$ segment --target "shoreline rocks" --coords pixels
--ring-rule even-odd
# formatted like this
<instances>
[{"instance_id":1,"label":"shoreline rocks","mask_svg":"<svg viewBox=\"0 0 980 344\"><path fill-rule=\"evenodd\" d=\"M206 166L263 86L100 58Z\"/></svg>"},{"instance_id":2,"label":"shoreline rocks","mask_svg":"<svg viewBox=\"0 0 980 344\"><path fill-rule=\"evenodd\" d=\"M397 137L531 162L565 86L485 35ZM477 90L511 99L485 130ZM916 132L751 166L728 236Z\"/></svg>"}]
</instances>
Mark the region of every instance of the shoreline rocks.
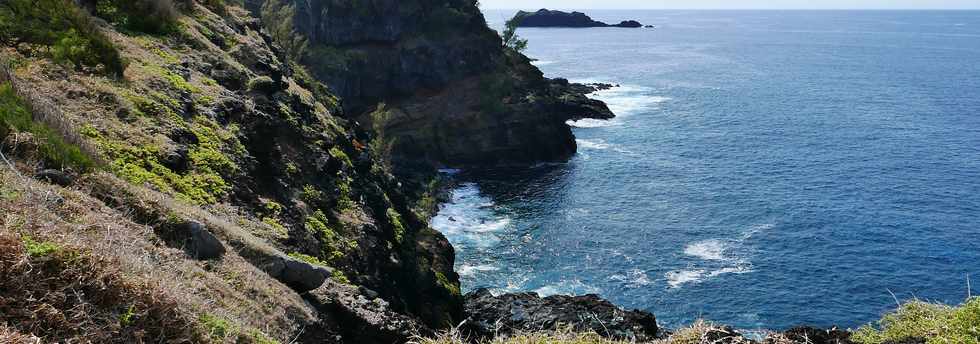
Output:
<instances>
[{"instance_id":1,"label":"shoreline rocks","mask_svg":"<svg viewBox=\"0 0 980 344\"><path fill-rule=\"evenodd\" d=\"M554 27L577 28L612 27L625 28L640 28L645 26L634 20L624 20L617 24L611 25L601 21L597 21L582 12L566 12L554 10L542 9L535 12L518 11L513 20L517 21L519 27L534 27L541 28Z\"/></svg>"},{"instance_id":2,"label":"shoreline rocks","mask_svg":"<svg viewBox=\"0 0 980 344\"><path fill-rule=\"evenodd\" d=\"M659 331L655 316L651 313L638 310L627 311L596 295L574 296L556 295L542 298L535 293L518 293L495 296L488 289L480 289L465 295L465 312L468 317L464 327L468 334L477 338L489 338L521 332L549 331L559 329L560 326L571 326L574 331L593 331L605 337L643 342L658 338Z\"/></svg>"}]
</instances>

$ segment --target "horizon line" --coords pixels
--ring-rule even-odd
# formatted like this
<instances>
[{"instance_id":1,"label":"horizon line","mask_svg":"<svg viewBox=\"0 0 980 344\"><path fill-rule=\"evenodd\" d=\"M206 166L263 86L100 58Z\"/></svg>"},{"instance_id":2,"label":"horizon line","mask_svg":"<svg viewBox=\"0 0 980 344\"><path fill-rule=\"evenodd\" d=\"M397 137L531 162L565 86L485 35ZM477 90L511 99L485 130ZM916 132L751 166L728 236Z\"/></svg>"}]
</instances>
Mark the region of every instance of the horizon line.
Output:
<instances>
[{"instance_id":1,"label":"horizon line","mask_svg":"<svg viewBox=\"0 0 980 344\"><path fill-rule=\"evenodd\" d=\"M570 8L557 7L549 8L545 7L537 9L564 10L679 10L696 11L700 10L715 11L980 11L980 7L972 8L753 8L749 7L743 8L667 8L663 7L659 8L635 8L619 7L613 8L609 7L599 8L578 8L580 7ZM528 10L528 8L490 7L480 7L481 9L492 10Z\"/></svg>"}]
</instances>

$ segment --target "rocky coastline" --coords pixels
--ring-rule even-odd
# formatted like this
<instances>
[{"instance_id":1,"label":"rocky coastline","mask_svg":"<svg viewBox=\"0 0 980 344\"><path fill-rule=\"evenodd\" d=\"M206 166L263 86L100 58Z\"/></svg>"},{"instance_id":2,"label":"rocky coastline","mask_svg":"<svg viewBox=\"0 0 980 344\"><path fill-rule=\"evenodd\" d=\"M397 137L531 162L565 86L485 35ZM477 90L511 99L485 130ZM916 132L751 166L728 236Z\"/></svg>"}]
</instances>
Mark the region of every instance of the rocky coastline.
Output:
<instances>
[{"instance_id":1,"label":"rocky coastline","mask_svg":"<svg viewBox=\"0 0 980 344\"><path fill-rule=\"evenodd\" d=\"M458 328L478 340L523 332L554 331L561 325L617 339L650 342L669 335L650 312L623 309L595 295L543 297L530 293L496 295L484 289L463 296L451 243L428 224L443 197L437 168L564 162L578 149L568 120L614 118L607 105L586 95L616 85L575 83L546 77L525 55L504 45L472 0L247 0L242 7L224 1L115 1L116 7L88 6L92 1L12 0L19 6L0 6L0 18L11 22L0 33L0 86L2 105L31 125L0 121L4 165L0 169L0 278L0 340L26 338L19 342L172 343L402 343ZM800 328L780 333L791 343L848 343L847 331ZM638 21L607 25L579 13L543 12L543 25L640 27ZM70 52L94 55L67 64L46 53L59 43L89 42ZM711 343L740 343L748 340L732 329L713 328L705 332ZM20 27L47 31L44 36L20 32ZM105 57L81 48L98 45ZM162 20L154 26L136 19ZM68 38L45 42L59 33ZM102 72L112 62L117 71Z\"/></svg>"}]
</instances>

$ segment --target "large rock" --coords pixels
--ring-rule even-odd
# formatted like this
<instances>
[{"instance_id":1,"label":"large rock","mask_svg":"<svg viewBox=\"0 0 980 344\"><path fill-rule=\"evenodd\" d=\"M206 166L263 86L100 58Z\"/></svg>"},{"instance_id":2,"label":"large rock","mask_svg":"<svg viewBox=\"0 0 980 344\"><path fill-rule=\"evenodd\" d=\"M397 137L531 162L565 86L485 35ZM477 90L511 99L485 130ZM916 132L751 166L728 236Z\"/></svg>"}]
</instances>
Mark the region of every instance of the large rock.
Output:
<instances>
[{"instance_id":1,"label":"large rock","mask_svg":"<svg viewBox=\"0 0 980 344\"><path fill-rule=\"evenodd\" d=\"M265 267L266 272L274 278L298 292L303 293L319 288L334 272L331 268L314 265L288 257L278 257Z\"/></svg>"},{"instance_id":2,"label":"large rock","mask_svg":"<svg viewBox=\"0 0 980 344\"><path fill-rule=\"evenodd\" d=\"M188 221L184 226L185 233L187 237L186 250L193 256L199 259L216 259L221 257L226 251L225 247L217 237L209 231L200 223L193 221Z\"/></svg>"},{"instance_id":3,"label":"large rock","mask_svg":"<svg viewBox=\"0 0 980 344\"><path fill-rule=\"evenodd\" d=\"M468 321L465 326L471 335L481 338L491 338L497 335L506 335L516 332L556 330L559 326L570 326L579 331L593 331L603 336L627 340L646 341L656 339L658 335L658 327L654 314L637 310L628 311L618 307L596 295L574 296L563 296L559 295L542 298L535 293L520 293L495 296L487 289L480 289L465 295L465 308Z\"/></svg>"},{"instance_id":4,"label":"large rock","mask_svg":"<svg viewBox=\"0 0 980 344\"><path fill-rule=\"evenodd\" d=\"M518 27L560 27L577 28L610 27L635 28L643 27L642 24L634 20L627 20L615 25L611 25L604 22L594 20L587 15L581 12L566 12L554 10L542 9L536 12L531 12L519 11L513 19L517 21Z\"/></svg>"}]
</instances>

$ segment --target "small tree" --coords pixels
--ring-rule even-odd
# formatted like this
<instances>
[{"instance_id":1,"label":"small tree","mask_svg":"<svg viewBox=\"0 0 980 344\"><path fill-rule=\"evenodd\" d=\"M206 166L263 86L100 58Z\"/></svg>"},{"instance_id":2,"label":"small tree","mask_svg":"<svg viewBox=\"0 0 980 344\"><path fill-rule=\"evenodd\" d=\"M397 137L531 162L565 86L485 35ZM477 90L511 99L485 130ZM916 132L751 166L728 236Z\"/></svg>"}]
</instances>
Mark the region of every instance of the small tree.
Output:
<instances>
[{"instance_id":1,"label":"small tree","mask_svg":"<svg viewBox=\"0 0 980 344\"><path fill-rule=\"evenodd\" d=\"M386 127L391 118L391 114L385 103L381 103L374 112L371 113L372 128L374 132L374 136L368 144L369 151L376 160L383 172L387 173L391 173L393 168L392 163L392 153L394 148L395 138L389 138L386 134Z\"/></svg>"},{"instance_id":2,"label":"small tree","mask_svg":"<svg viewBox=\"0 0 980 344\"><path fill-rule=\"evenodd\" d=\"M520 23L524 18L521 12L516 15L505 23L505 28L502 34L502 37L504 46L510 48L519 53L525 51L528 45L528 41L520 37L516 32L517 29Z\"/></svg>"}]
</instances>

